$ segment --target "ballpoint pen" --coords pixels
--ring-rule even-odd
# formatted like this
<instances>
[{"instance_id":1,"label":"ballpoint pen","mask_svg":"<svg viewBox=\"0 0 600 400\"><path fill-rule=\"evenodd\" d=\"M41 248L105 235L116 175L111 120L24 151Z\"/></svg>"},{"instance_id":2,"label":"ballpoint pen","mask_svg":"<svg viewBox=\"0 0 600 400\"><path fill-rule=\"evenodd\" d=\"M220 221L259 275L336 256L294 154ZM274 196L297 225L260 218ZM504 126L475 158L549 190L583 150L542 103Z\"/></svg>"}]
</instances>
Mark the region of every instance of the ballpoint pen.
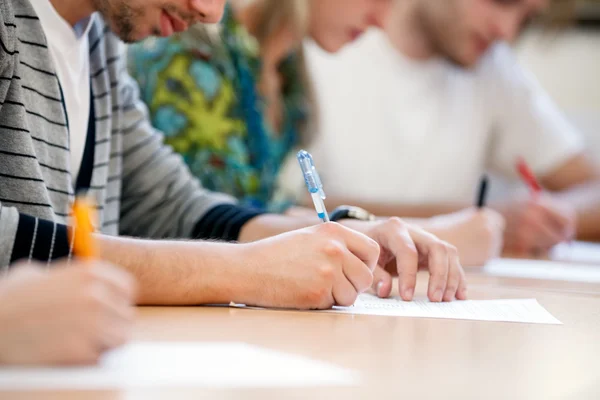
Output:
<instances>
[{"instance_id":1,"label":"ballpoint pen","mask_svg":"<svg viewBox=\"0 0 600 400\"><path fill-rule=\"evenodd\" d=\"M487 175L484 175L481 180L477 199L477 209L481 209L486 207L486 203L489 183L489 179Z\"/></svg>"},{"instance_id":2,"label":"ballpoint pen","mask_svg":"<svg viewBox=\"0 0 600 400\"><path fill-rule=\"evenodd\" d=\"M326 197L321 180L314 164L312 156L306 150L301 150L297 155L298 162L302 171L307 188L311 196L319 218L324 222L329 222L330 220L324 202Z\"/></svg>"}]
</instances>

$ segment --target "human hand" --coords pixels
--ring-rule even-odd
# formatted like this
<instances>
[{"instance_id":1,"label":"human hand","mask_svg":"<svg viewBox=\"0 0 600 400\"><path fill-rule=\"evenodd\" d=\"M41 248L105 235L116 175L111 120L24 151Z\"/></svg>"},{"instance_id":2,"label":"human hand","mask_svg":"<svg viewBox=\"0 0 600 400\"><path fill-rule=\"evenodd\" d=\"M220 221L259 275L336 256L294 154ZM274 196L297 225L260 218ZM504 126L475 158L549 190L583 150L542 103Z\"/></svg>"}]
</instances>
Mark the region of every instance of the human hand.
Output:
<instances>
[{"instance_id":1,"label":"human hand","mask_svg":"<svg viewBox=\"0 0 600 400\"><path fill-rule=\"evenodd\" d=\"M394 275L398 274L400 295L404 301L412 301L414 294L418 269L427 269L430 274L428 290L428 297L432 302L451 301L455 298L461 300L466 299L466 285L464 272L460 263L457 248L420 228L406 223L397 217L383 220L370 222L346 220L342 222L366 234L377 242L382 247L378 263L379 267L374 271L374 282L373 287L379 297L388 297L392 289L392 278L390 272Z\"/></svg>"},{"instance_id":2,"label":"human hand","mask_svg":"<svg viewBox=\"0 0 600 400\"><path fill-rule=\"evenodd\" d=\"M546 194L539 195L539 197L513 201L497 208L506 219L506 228L504 236L505 250L521 255L536 255L547 252L554 246L562 242L574 239L576 234L576 213L572 207Z\"/></svg>"},{"instance_id":3,"label":"human hand","mask_svg":"<svg viewBox=\"0 0 600 400\"><path fill-rule=\"evenodd\" d=\"M16 266L0 284L0 364L39 365L64 364L94 364L103 352L123 344L127 340L135 312L131 306L134 299L135 285L133 280L126 272L104 263L91 261L85 263L75 262L70 267L62 263L48 271L36 266Z\"/></svg>"},{"instance_id":4,"label":"human hand","mask_svg":"<svg viewBox=\"0 0 600 400\"><path fill-rule=\"evenodd\" d=\"M379 247L376 242L359 233L335 223L326 223L276 236L265 240L239 245L236 250L243 252L238 256L245 262L239 272L242 277L239 288L234 292L242 294L242 298L233 300L251 305L280 308L315 309L327 309L334 305L349 306L353 304L359 294L367 290L371 285L373 277L372 272L376 265L379 255Z\"/></svg>"},{"instance_id":5,"label":"human hand","mask_svg":"<svg viewBox=\"0 0 600 400\"><path fill-rule=\"evenodd\" d=\"M502 251L505 222L501 214L488 208L481 210L470 208L455 213L437 216L429 219L423 227L429 232L446 241L457 248L463 266L481 266L491 259L500 256Z\"/></svg>"}]
</instances>

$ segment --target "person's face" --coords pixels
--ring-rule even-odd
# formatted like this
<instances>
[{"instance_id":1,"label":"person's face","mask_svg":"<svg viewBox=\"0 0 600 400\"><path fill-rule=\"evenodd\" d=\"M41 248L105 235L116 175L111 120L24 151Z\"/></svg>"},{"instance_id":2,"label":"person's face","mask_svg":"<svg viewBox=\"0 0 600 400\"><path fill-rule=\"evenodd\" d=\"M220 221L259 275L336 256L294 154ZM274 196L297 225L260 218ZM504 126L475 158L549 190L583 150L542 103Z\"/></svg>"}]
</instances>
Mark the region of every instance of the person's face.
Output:
<instances>
[{"instance_id":1,"label":"person's face","mask_svg":"<svg viewBox=\"0 0 600 400\"><path fill-rule=\"evenodd\" d=\"M174 33L184 31L191 25L198 22L207 23L218 23L222 16L226 0L92 0L96 8L106 20L113 32L126 42L135 42L152 35L159 36L169 36Z\"/></svg>"},{"instance_id":2,"label":"person's face","mask_svg":"<svg viewBox=\"0 0 600 400\"><path fill-rule=\"evenodd\" d=\"M482 56L495 41L514 41L527 22L542 11L548 4L549 0L421 0L419 13L419 17L426 34L438 53L459 65L469 67L475 65Z\"/></svg>"},{"instance_id":3,"label":"person's face","mask_svg":"<svg viewBox=\"0 0 600 400\"><path fill-rule=\"evenodd\" d=\"M345 45L355 40L360 36L371 26L382 26L384 17L387 12L392 0L310 0L309 33L321 48L329 52L337 52Z\"/></svg>"}]
</instances>

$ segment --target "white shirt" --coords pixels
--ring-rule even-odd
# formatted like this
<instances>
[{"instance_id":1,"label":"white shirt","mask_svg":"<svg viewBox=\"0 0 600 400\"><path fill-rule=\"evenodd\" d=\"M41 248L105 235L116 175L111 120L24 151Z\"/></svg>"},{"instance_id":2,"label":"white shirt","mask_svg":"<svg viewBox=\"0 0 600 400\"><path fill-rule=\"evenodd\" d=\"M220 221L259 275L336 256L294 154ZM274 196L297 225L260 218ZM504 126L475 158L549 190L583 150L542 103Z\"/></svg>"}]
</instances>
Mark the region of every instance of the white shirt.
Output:
<instances>
[{"instance_id":1,"label":"white shirt","mask_svg":"<svg viewBox=\"0 0 600 400\"><path fill-rule=\"evenodd\" d=\"M61 87L65 102L69 127L71 173L75 184L81 164L87 135L90 110L90 77L88 33L93 21L91 17L81 21L74 28L59 15L52 5L49 0L30 0L39 18L47 39L49 49Z\"/></svg>"},{"instance_id":2,"label":"white shirt","mask_svg":"<svg viewBox=\"0 0 600 400\"><path fill-rule=\"evenodd\" d=\"M469 70L459 68L440 59L421 62L408 59L400 54L381 31L371 31L359 42L337 55L329 56L312 43L306 44L310 75L313 80L320 112L318 136L312 150L327 193L357 200L407 203L472 202L482 173L488 168L508 177L514 177L516 158L523 156L537 174L546 174L582 150L581 140L536 82L518 66L508 45L496 45L475 69Z\"/></svg>"}]
</instances>

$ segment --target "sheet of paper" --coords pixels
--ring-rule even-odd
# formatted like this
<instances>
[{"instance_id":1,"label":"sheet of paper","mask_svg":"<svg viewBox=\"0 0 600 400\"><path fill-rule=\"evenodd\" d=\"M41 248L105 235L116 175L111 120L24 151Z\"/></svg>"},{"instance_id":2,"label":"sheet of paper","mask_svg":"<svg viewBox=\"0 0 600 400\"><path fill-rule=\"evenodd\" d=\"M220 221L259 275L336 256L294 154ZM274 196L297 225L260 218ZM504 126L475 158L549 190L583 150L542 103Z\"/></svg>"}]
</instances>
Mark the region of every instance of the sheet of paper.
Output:
<instances>
[{"instance_id":1,"label":"sheet of paper","mask_svg":"<svg viewBox=\"0 0 600 400\"><path fill-rule=\"evenodd\" d=\"M483 269L486 274L495 276L532 279L557 280L564 281L579 282L600 283L600 266L557 262L551 261L523 260L519 259L497 259L488 263Z\"/></svg>"},{"instance_id":2,"label":"sheet of paper","mask_svg":"<svg viewBox=\"0 0 600 400\"><path fill-rule=\"evenodd\" d=\"M353 307L337 307L323 312L369 315L413 317L490 321L512 322L546 324L561 324L561 322L553 316L534 299L484 300L477 300L457 301L446 303L434 303L424 300L417 300L410 302L405 302L398 298L383 299L367 294L362 294Z\"/></svg>"},{"instance_id":3,"label":"sheet of paper","mask_svg":"<svg viewBox=\"0 0 600 400\"><path fill-rule=\"evenodd\" d=\"M0 390L73 389L95 390L102 389L121 389L141 387L200 387L223 388L248 387L296 387L319 386L344 386L358 384L361 378L356 372L318 361L240 343L172 342L135 342L108 354L103 358L98 366L77 368L0 368Z\"/></svg>"},{"instance_id":4,"label":"sheet of paper","mask_svg":"<svg viewBox=\"0 0 600 400\"><path fill-rule=\"evenodd\" d=\"M574 242L570 243L561 243L553 248L550 254L550 259L557 261L560 261L589 264L596 264L600 265L600 244L585 242Z\"/></svg>"}]
</instances>

